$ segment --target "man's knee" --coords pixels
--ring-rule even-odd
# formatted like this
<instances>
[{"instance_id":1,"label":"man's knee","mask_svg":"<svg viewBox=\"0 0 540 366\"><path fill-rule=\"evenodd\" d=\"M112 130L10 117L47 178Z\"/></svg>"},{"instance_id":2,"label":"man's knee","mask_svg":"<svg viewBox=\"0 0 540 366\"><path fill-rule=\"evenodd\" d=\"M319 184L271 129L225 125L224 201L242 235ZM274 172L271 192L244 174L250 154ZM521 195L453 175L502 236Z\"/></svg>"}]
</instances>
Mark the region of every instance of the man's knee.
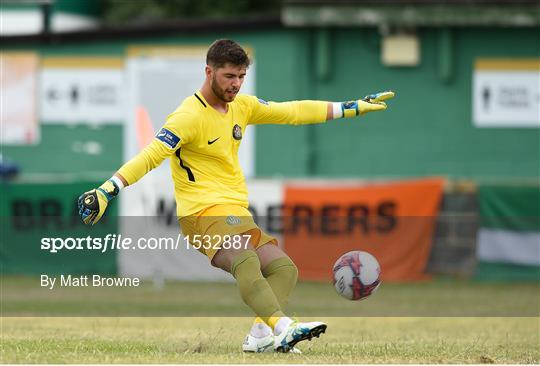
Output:
<instances>
[{"instance_id":1,"label":"man's knee","mask_svg":"<svg viewBox=\"0 0 540 366\"><path fill-rule=\"evenodd\" d=\"M280 310L280 306L278 301L269 284L263 276L261 272L259 259L254 250L246 250L234 258L231 268L231 274L235 277L240 294L244 302L254 309L257 315L264 319L268 318Z\"/></svg>"},{"instance_id":2,"label":"man's knee","mask_svg":"<svg viewBox=\"0 0 540 366\"><path fill-rule=\"evenodd\" d=\"M259 257L261 264L262 268L266 267L271 263L278 259L283 257L287 257L287 255L275 242L270 242L257 247L256 252Z\"/></svg>"},{"instance_id":3,"label":"man's knee","mask_svg":"<svg viewBox=\"0 0 540 366\"><path fill-rule=\"evenodd\" d=\"M233 277L237 278L237 271L246 272L252 274L260 274L260 262L258 257L255 251L247 249L240 252L232 259L230 268L230 272L233 276Z\"/></svg>"},{"instance_id":4,"label":"man's knee","mask_svg":"<svg viewBox=\"0 0 540 366\"><path fill-rule=\"evenodd\" d=\"M232 274L232 267L235 259L243 253L249 251L255 253L252 246L247 242L243 242L240 247L233 247L221 248L216 252L211 261L211 264L216 267L226 271Z\"/></svg>"},{"instance_id":5,"label":"man's knee","mask_svg":"<svg viewBox=\"0 0 540 366\"><path fill-rule=\"evenodd\" d=\"M264 277L266 277L277 274L281 276L290 278L290 280L296 282L298 275L298 269L292 260L287 256L276 259L263 268L262 273Z\"/></svg>"}]
</instances>

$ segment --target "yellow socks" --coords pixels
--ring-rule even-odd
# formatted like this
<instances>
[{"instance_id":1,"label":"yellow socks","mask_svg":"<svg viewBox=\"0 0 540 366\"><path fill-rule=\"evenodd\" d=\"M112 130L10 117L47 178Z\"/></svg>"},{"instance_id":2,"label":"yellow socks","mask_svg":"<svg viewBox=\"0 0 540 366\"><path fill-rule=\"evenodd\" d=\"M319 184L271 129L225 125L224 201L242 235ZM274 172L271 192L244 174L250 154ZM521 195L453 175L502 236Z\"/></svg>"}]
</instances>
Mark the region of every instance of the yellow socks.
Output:
<instances>
[{"instance_id":1,"label":"yellow socks","mask_svg":"<svg viewBox=\"0 0 540 366\"><path fill-rule=\"evenodd\" d=\"M298 269L289 257L283 257L275 260L268 264L262 271L263 276L265 277L279 303L279 304L282 309L286 306L289 296L296 284L298 276ZM271 317L269 326L270 325L273 330L279 318L275 319ZM254 324L261 323L265 323L261 318L257 317L254 322Z\"/></svg>"},{"instance_id":2,"label":"yellow socks","mask_svg":"<svg viewBox=\"0 0 540 366\"><path fill-rule=\"evenodd\" d=\"M269 324L272 328L280 317L285 316L282 312L278 301L268 282L263 276L260 269L260 262L255 252L251 250L246 250L237 256L232 263L231 273L236 279L240 294L243 300L265 323Z\"/></svg>"},{"instance_id":3,"label":"yellow socks","mask_svg":"<svg viewBox=\"0 0 540 366\"><path fill-rule=\"evenodd\" d=\"M288 298L296 284L298 276L298 269L289 257L283 257L275 260L268 264L262 271L263 275L272 289L282 309L287 305Z\"/></svg>"}]
</instances>

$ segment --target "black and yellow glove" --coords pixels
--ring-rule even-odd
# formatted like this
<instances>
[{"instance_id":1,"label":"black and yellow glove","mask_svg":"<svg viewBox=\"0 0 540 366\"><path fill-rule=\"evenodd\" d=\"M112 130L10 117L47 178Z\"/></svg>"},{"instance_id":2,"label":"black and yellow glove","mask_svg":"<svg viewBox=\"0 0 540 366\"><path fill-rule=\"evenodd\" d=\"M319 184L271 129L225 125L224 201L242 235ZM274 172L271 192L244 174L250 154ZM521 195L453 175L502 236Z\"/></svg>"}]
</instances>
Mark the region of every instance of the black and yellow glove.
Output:
<instances>
[{"instance_id":1,"label":"black and yellow glove","mask_svg":"<svg viewBox=\"0 0 540 366\"><path fill-rule=\"evenodd\" d=\"M388 99L393 98L396 94L392 91L387 91L369 95L360 100L345 102L341 103L341 113L336 113L337 115L345 118L354 117L359 115L363 115L369 112L377 111L381 111L387 109L387 105L384 101Z\"/></svg>"},{"instance_id":2,"label":"black and yellow glove","mask_svg":"<svg viewBox=\"0 0 540 366\"><path fill-rule=\"evenodd\" d=\"M85 224L93 225L99 221L103 215L110 201L117 196L120 190L118 186L113 180L109 179L99 187L97 189L93 189L82 194L78 199L78 204L79 214Z\"/></svg>"}]
</instances>

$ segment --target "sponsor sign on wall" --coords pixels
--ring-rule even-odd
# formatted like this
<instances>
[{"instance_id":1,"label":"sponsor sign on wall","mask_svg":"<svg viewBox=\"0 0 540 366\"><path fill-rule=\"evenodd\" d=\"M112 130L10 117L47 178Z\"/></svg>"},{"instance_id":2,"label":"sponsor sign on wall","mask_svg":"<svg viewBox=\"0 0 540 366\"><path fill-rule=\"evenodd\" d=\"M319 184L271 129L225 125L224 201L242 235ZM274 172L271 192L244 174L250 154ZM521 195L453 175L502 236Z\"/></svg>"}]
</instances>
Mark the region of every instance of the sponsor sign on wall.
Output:
<instances>
[{"instance_id":1,"label":"sponsor sign on wall","mask_svg":"<svg viewBox=\"0 0 540 366\"><path fill-rule=\"evenodd\" d=\"M425 270L433 242L433 234L443 192L444 180L436 178L365 185L353 185L336 182L325 185L295 184L286 186L284 198L285 220L283 228L285 249L299 268L299 278L306 280L331 281L333 264L342 254L354 250L367 251L376 257L381 265L382 279L386 281L419 280L426 278Z\"/></svg>"},{"instance_id":2,"label":"sponsor sign on wall","mask_svg":"<svg viewBox=\"0 0 540 366\"><path fill-rule=\"evenodd\" d=\"M117 275L117 251L111 249L89 250L86 238L101 238L118 232L117 204L112 201L106 214L96 226L85 226L77 211L77 197L91 187L96 187L100 182L87 180L75 182L25 183L15 183L5 187L0 202L0 224L2 232L2 241L0 247L0 274L63 275L98 274ZM39 280L35 275L32 279L37 284ZM64 246L60 243L68 241Z\"/></svg>"},{"instance_id":3,"label":"sponsor sign on wall","mask_svg":"<svg viewBox=\"0 0 540 366\"><path fill-rule=\"evenodd\" d=\"M122 123L126 118L125 87L125 81L123 65L123 60L118 58L95 57L79 58L48 58L43 60L40 82L40 115L43 123L56 123L69 124L86 123L95 124Z\"/></svg>"},{"instance_id":4,"label":"sponsor sign on wall","mask_svg":"<svg viewBox=\"0 0 540 366\"><path fill-rule=\"evenodd\" d=\"M478 127L540 127L540 59L478 59L475 64L473 83L473 117L474 125Z\"/></svg>"},{"instance_id":5,"label":"sponsor sign on wall","mask_svg":"<svg viewBox=\"0 0 540 366\"><path fill-rule=\"evenodd\" d=\"M39 126L37 116L36 90L37 78L37 72L39 60L37 53L26 52L22 53L2 53L0 59L0 68L2 72L0 83L1 106L0 111L0 123L2 127L1 139L0 143L3 145L10 145L33 144L38 142L39 138Z\"/></svg>"}]
</instances>

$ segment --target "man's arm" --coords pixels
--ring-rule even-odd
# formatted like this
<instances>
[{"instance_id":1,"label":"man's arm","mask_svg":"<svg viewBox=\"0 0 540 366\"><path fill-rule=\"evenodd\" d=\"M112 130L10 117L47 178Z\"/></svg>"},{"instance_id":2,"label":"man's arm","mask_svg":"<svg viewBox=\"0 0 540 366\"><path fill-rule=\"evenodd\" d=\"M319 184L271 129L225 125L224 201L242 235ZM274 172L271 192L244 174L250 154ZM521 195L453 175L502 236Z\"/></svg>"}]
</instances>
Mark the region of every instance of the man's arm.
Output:
<instances>
[{"instance_id":1,"label":"man's arm","mask_svg":"<svg viewBox=\"0 0 540 366\"><path fill-rule=\"evenodd\" d=\"M97 188L84 193L79 197L78 202L79 213L84 223L93 225L98 222L104 213L110 201L116 197L123 188L136 182L153 169L161 164L164 160L172 155L181 145L191 140L193 135L196 133L197 123L194 118L184 113L175 113L170 116L163 128L160 129L153 141L132 159L126 163L109 179Z\"/></svg>"},{"instance_id":2,"label":"man's arm","mask_svg":"<svg viewBox=\"0 0 540 366\"><path fill-rule=\"evenodd\" d=\"M332 112L328 111L327 120L341 118L355 117L359 115L363 115L369 112L386 110L387 106L384 101L393 97L396 95L392 90L378 93L365 96L363 99L354 101L331 103L329 103L328 109L332 108Z\"/></svg>"},{"instance_id":3,"label":"man's arm","mask_svg":"<svg viewBox=\"0 0 540 366\"><path fill-rule=\"evenodd\" d=\"M116 172L113 176L118 178L122 183L124 187L128 186L130 184L128 184L126 179L118 172Z\"/></svg>"},{"instance_id":4,"label":"man's arm","mask_svg":"<svg viewBox=\"0 0 540 366\"><path fill-rule=\"evenodd\" d=\"M174 151L167 148L156 138L144 149L133 158L122 166L113 176L97 188L84 193L79 197L78 202L79 213L84 223L93 225L98 222L104 213L110 201L116 197L123 188L135 183L151 170L160 165L162 161L171 155Z\"/></svg>"},{"instance_id":5,"label":"man's arm","mask_svg":"<svg viewBox=\"0 0 540 366\"><path fill-rule=\"evenodd\" d=\"M394 92L383 92L369 95L360 100L344 102L330 102L309 100L285 102L281 103L269 102L252 97L251 101L252 105L252 112L249 122L251 124L290 124L295 125L321 123L332 119L343 118L348 118L363 115L369 112L384 110L388 107L384 101L391 98L395 95Z\"/></svg>"}]
</instances>

